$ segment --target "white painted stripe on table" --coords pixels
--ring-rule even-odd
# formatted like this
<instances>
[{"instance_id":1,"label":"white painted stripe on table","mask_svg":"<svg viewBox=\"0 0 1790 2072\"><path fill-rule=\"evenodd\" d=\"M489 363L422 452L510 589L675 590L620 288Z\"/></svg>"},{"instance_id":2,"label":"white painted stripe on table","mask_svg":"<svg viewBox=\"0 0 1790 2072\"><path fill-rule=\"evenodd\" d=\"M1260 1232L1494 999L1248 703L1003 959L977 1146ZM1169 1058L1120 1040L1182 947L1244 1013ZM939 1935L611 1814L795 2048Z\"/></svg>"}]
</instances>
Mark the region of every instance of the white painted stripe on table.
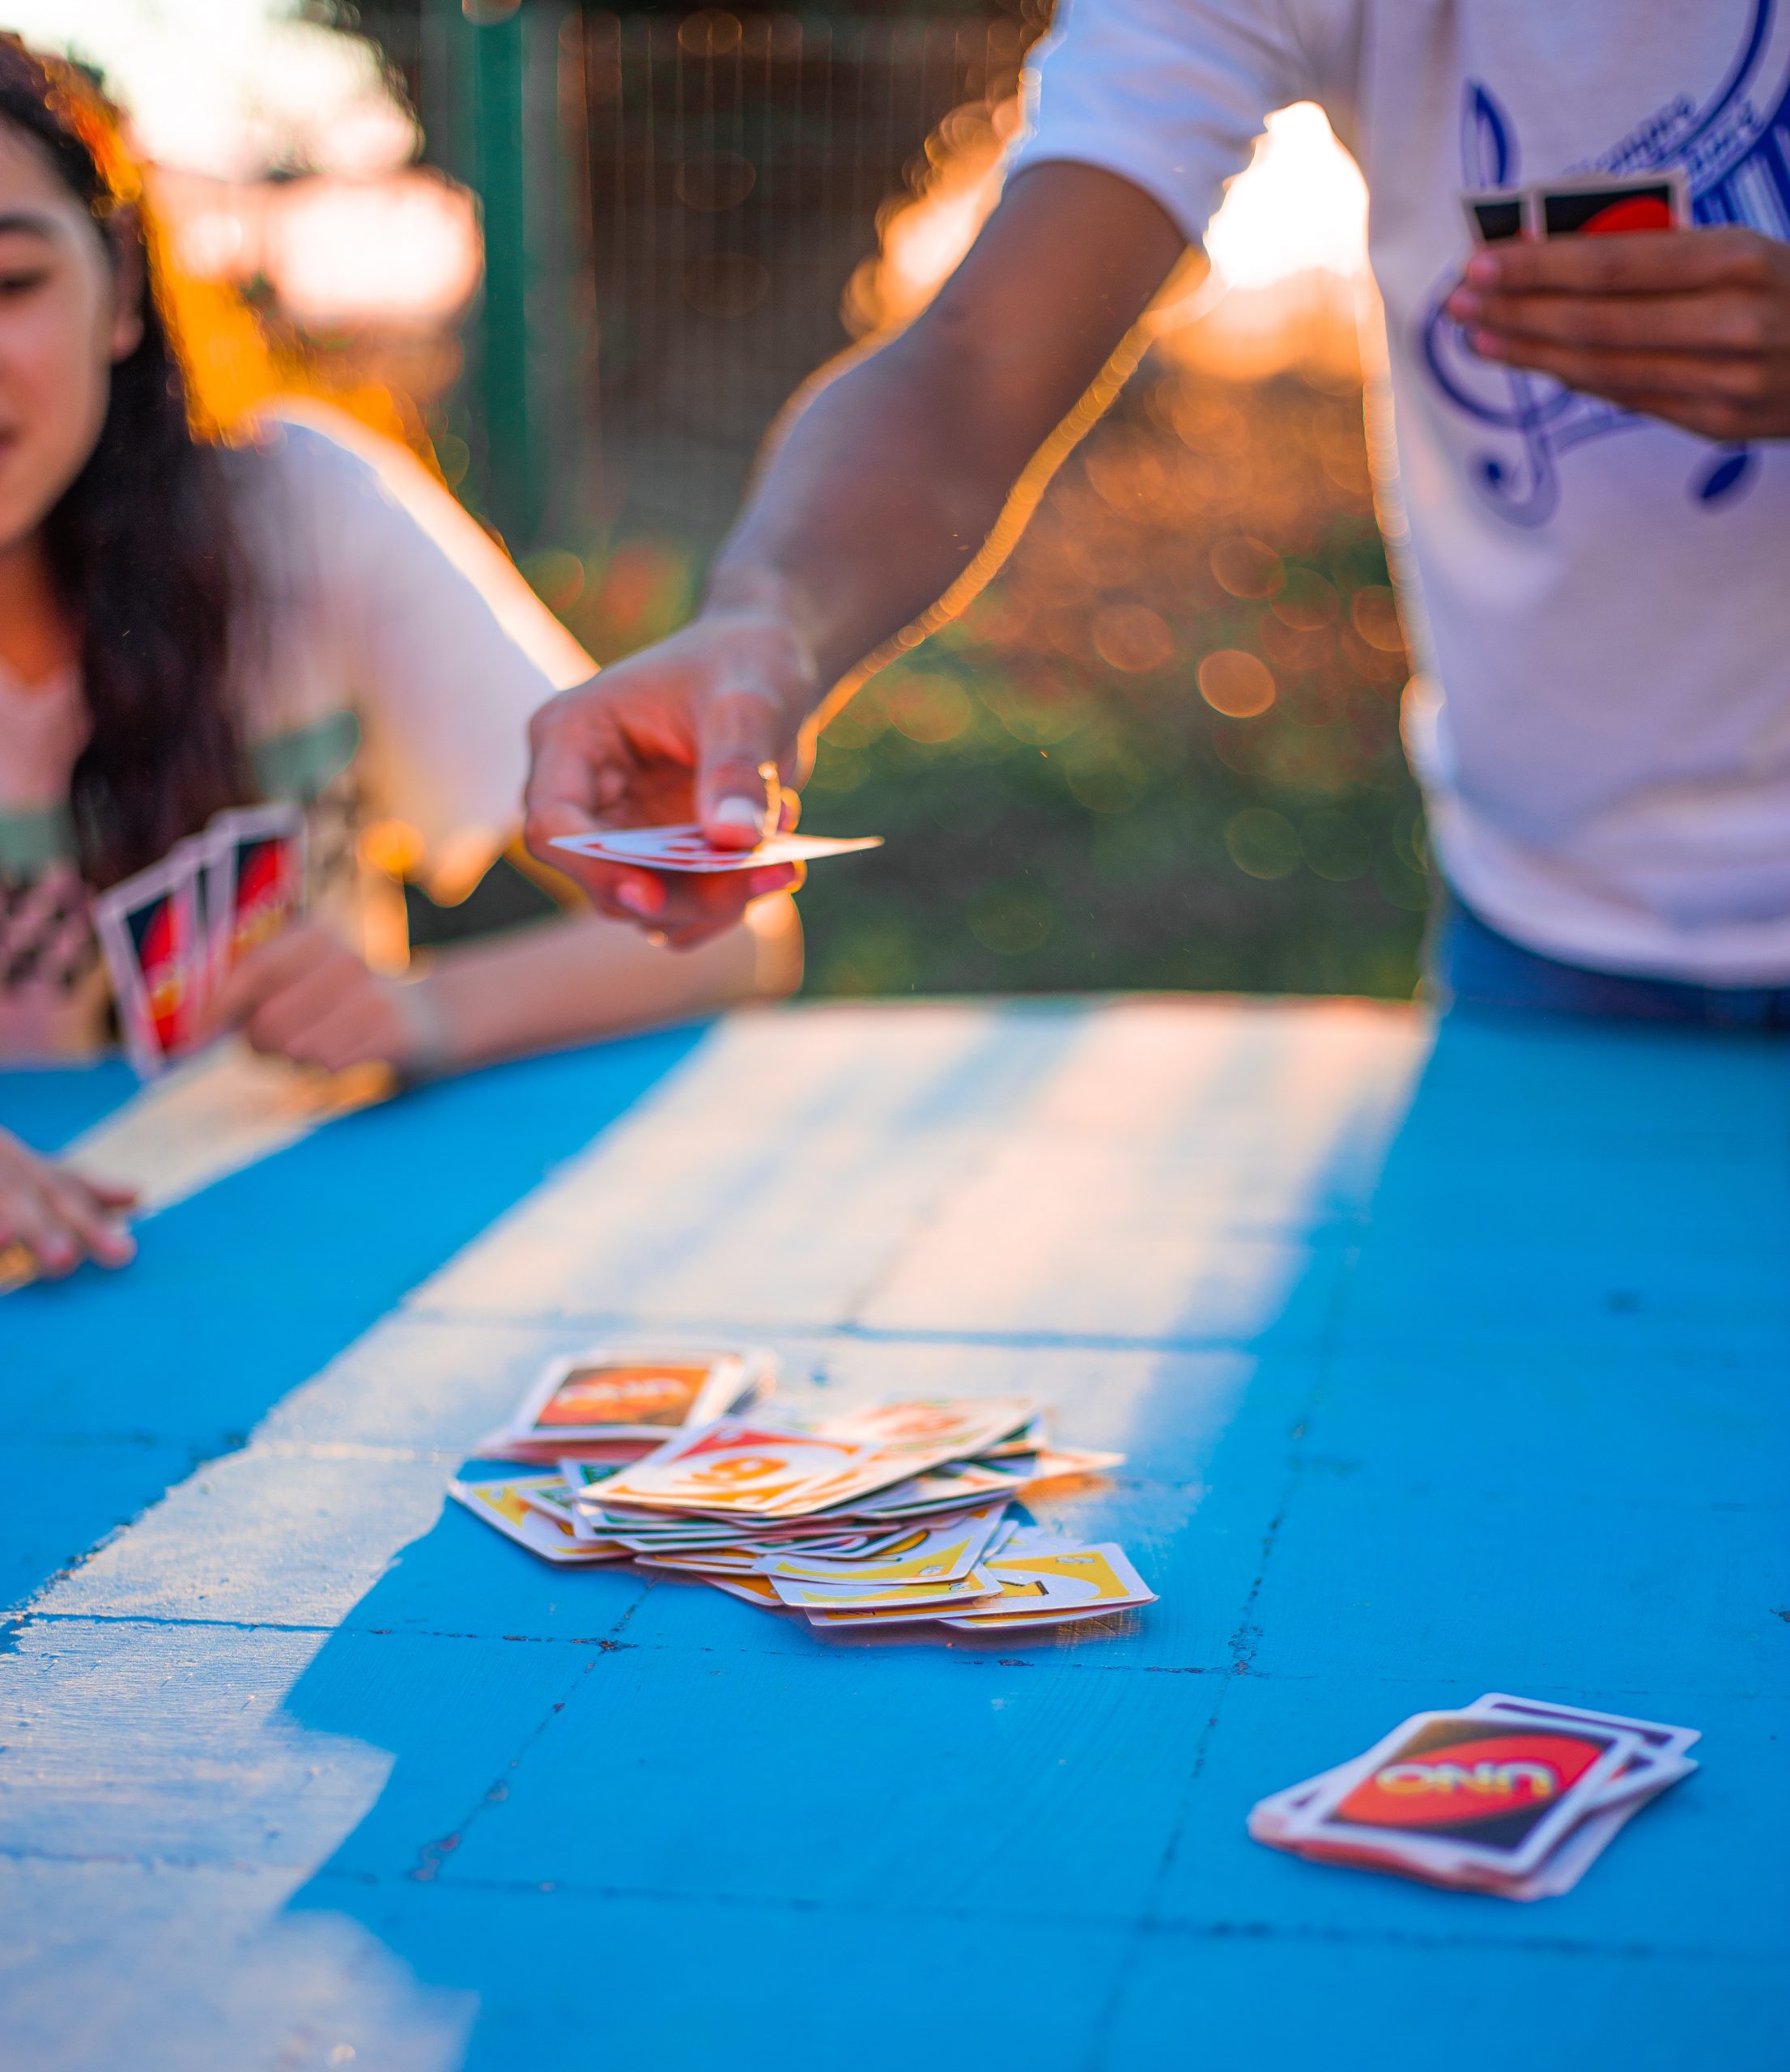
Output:
<instances>
[{"instance_id":1,"label":"white painted stripe on table","mask_svg":"<svg viewBox=\"0 0 1790 2072\"><path fill-rule=\"evenodd\" d=\"M303 1140L325 1123L383 1097L392 1089L391 1076L383 1067L332 1076L255 1053L241 1039L231 1037L142 1086L116 1110L74 1140L60 1155L61 1161L96 1176L138 1190L140 1216L162 1211Z\"/></svg>"},{"instance_id":2,"label":"white painted stripe on table","mask_svg":"<svg viewBox=\"0 0 1790 2072\"><path fill-rule=\"evenodd\" d=\"M776 1332L835 1326L1235 1340L1261 1329L1306 1260L1310 1228L1358 1208L1428 1042L1427 1025L1405 1009L1158 1000L1001 1012L970 1006L828 1008L741 1019L716 1034L698 1059L415 1296L417 1306L450 1315L587 1316L655 1326L724 1320Z\"/></svg>"}]
</instances>

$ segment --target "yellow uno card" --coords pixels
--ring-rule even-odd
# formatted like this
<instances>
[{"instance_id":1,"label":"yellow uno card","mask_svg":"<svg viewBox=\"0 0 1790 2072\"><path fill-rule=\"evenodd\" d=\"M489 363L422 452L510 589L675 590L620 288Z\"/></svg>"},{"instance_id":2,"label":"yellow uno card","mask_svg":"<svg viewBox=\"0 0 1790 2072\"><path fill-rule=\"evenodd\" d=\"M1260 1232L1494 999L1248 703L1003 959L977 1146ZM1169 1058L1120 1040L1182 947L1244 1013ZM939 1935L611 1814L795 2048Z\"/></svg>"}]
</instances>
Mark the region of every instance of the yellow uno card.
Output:
<instances>
[{"instance_id":1,"label":"yellow uno card","mask_svg":"<svg viewBox=\"0 0 1790 2072\"><path fill-rule=\"evenodd\" d=\"M895 1548L875 1558L855 1560L798 1552L768 1556L759 1561L760 1572L773 1578L840 1586L894 1586L905 1582L950 1583L967 1574L977 1561L1001 1522L1004 1507L997 1504L956 1516L946 1524L918 1528Z\"/></svg>"},{"instance_id":2,"label":"yellow uno card","mask_svg":"<svg viewBox=\"0 0 1790 2072\"><path fill-rule=\"evenodd\" d=\"M580 1565L626 1559L627 1551L608 1542L580 1543L568 1525L532 1506L524 1492L529 1486L529 1478L469 1484L456 1479L449 1482L449 1493L485 1523L543 1559L559 1564ZM533 1479L563 1487L557 1476Z\"/></svg>"},{"instance_id":3,"label":"yellow uno card","mask_svg":"<svg viewBox=\"0 0 1790 2072\"><path fill-rule=\"evenodd\" d=\"M972 1630L1053 1623L1067 1619L1087 1618L1157 1601L1116 1543L1082 1547L1044 1534L1018 1532L987 1566L1001 1583L1001 1596L983 1607L955 1616L946 1623Z\"/></svg>"},{"instance_id":4,"label":"yellow uno card","mask_svg":"<svg viewBox=\"0 0 1790 2072\"><path fill-rule=\"evenodd\" d=\"M768 1578L781 1602L826 1620L903 1611L922 1611L930 1616L984 1602L996 1601L1000 1585L988 1569L973 1569L965 1577L953 1583L911 1582L875 1588L827 1586L775 1577Z\"/></svg>"}]
</instances>

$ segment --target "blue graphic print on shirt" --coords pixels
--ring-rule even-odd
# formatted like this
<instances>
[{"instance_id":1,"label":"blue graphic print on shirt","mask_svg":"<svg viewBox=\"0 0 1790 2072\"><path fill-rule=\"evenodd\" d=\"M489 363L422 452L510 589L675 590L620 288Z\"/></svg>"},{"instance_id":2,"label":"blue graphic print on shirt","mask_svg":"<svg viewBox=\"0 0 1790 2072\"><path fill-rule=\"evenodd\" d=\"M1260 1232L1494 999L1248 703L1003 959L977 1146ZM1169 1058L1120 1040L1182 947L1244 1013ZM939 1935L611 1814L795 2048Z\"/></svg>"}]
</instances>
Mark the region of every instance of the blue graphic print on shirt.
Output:
<instances>
[{"instance_id":1,"label":"blue graphic print on shirt","mask_svg":"<svg viewBox=\"0 0 1790 2072\"><path fill-rule=\"evenodd\" d=\"M1723 82L1702 105L1682 95L1650 116L1613 149L1573 168L1576 173L1629 173L1674 165L1684 168L1690 185L1692 219L1698 225L1743 224L1779 240L1790 240L1790 37L1774 0L1756 0L1741 50ZM1646 421L1631 413L1524 371L1495 366L1473 355L1443 305L1456 278L1452 273L1436 289L1420 325L1420 354L1448 400L1499 438L1472 461L1473 477L1491 508L1515 525L1541 526L1554 514L1561 495L1560 463L1579 446ZM1469 79L1463 96L1462 179L1469 190L1516 185L1522 178L1515 125L1487 85ZM1756 450L1745 444L1718 448L1694 471L1686 486L1694 503L1707 508L1744 493L1758 472Z\"/></svg>"}]
</instances>

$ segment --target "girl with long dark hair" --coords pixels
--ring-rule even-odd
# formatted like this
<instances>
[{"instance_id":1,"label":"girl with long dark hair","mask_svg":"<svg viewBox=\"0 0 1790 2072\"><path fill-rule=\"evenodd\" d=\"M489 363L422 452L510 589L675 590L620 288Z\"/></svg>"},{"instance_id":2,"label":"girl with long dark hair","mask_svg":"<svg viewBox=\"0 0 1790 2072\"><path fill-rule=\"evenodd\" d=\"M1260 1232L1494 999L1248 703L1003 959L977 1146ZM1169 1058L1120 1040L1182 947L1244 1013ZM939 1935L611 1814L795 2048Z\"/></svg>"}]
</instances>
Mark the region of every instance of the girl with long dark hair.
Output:
<instances>
[{"instance_id":1,"label":"girl with long dark hair","mask_svg":"<svg viewBox=\"0 0 1790 2072\"><path fill-rule=\"evenodd\" d=\"M415 1075L789 990L799 969L799 941L787 901L759 908L753 923L678 956L586 914L440 953L420 976L397 980L368 968L359 931L372 884L359 856L376 823L434 890L464 893L516 831L529 715L593 666L487 537L416 462L340 420L291 411L231 444L197 425L138 180L110 108L79 72L0 36L0 1059L78 1055L104 1040L108 1001L87 915L90 894L151 864L223 808L272 796L300 801L308 816L313 919L250 953L232 975L220 1004L257 1048L333 1069L376 1059ZM124 1195L52 1166L0 1132L0 1246L22 1240L48 1272L130 1256Z\"/></svg>"}]
</instances>

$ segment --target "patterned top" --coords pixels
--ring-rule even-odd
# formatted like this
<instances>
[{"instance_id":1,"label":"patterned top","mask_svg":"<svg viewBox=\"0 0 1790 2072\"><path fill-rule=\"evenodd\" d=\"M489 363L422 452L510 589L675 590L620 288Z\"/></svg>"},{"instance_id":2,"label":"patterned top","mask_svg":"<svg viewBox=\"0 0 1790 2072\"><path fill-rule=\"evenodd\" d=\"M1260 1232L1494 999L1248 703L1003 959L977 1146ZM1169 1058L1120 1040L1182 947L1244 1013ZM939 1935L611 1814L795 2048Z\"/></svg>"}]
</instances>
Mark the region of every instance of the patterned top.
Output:
<instances>
[{"instance_id":1,"label":"patterned top","mask_svg":"<svg viewBox=\"0 0 1790 2072\"><path fill-rule=\"evenodd\" d=\"M469 890L518 825L529 715L555 690L589 676L594 666L485 533L412 457L333 412L295 405L265 419L257 444L232 451L245 545L257 571L259 612L239 639L234 686L258 790L305 805L311 905L358 946L364 945L376 881L364 853L376 826L438 898ZM67 787L89 724L73 670L29 687L0 672L0 1060L87 1055L105 1042L108 1003L78 868Z\"/></svg>"}]
</instances>

